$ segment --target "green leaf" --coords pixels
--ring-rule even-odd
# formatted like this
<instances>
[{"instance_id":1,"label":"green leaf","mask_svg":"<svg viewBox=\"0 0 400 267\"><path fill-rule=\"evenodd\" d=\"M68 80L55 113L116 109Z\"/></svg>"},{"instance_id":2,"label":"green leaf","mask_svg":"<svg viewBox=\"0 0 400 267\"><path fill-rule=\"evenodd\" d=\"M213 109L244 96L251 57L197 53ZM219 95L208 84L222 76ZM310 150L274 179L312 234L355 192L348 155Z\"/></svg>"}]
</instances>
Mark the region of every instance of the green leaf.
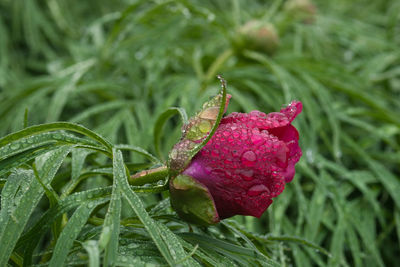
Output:
<instances>
[{"instance_id":1,"label":"green leaf","mask_svg":"<svg viewBox=\"0 0 400 267\"><path fill-rule=\"evenodd\" d=\"M74 241L79 234L82 228L85 224L91 213L94 209L95 205L86 204L88 205L80 205L73 214L64 228L60 235L59 239L58 239L53 252L52 257L49 263L49 267L54 267L63 266L65 261L66 260Z\"/></svg>"},{"instance_id":2,"label":"green leaf","mask_svg":"<svg viewBox=\"0 0 400 267\"><path fill-rule=\"evenodd\" d=\"M268 240L277 241L293 242L296 243L309 247L318 251L324 254L329 257L331 257L331 254L327 250L320 246L303 238L299 237L289 236L268 236L267 238Z\"/></svg>"},{"instance_id":3,"label":"green leaf","mask_svg":"<svg viewBox=\"0 0 400 267\"><path fill-rule=\"evenodd\" d=\"M121 195L120 188L117 183L117 179L114 178L113 182L111 199L106 216L104 222L101 235L100 234L99 243L100 249L104 250L103 266L115 266L118 249L118 244L120 229L121 203ZM113 168L114 177L116 177L117 169Z\"/></svg>"},{"instance_id":4,"label":"green leaf","mask_svg":"<svg viewBox=\"0 0 400 267\"><path fill-rule=\"evenodd\" d=\"M18 154L27 151L34 151L35 148L39 149L42 147L50 145L55 146L65 145L66 143L71 144L96 145L97 143L92 141L77 137L68 133L59 131L57 132L47 132L41 133L31 136L21 138L4 145L0 147L0 159L4 159Z\"/></svg>"},{"instance_id":5,"label":"green leaf","mask_svg":"<svg viewBox=\"0 0 400 267\"><path fill-rule=\"evenodd\" d=\"M135 152L147 158L153 162L154 163L161 163L159 159L158 159L150 153L144 149L140 147L131 145L125 145L119 144L121 145L115 145L114 147L121 150L127 150Z\"/></svg>"},{"instance_id":6,"label":"green leaf","mask_svg":"<svg viewBox=\"0 0 400 267\"><path fill-rule=\"evenodd\" d=\"M84 149L74 149L71 154L72 154L71 158L71 179L72 181L78 179L80 175L82 169L86 158L91 152L91 151Z\"/></svg>"},{"instance_id":7,"label":"green leaf","mask_svg":"<svg viewBox=\"0 0 400 267\"><path fill-rule=\"evenodd\" d=\"M33 126L24 129L6 136L0 139L0 147L4 146L14 141L27 137L39 134L44 132L48 132L58 130L66 130L82 134L87 136L98 142L103 145L106 149L111 151L111 144L99 135L80 125L71 123L63 122L59 122L55 123L51 123Z\"/></svg>"},{"instance_id":8,"label":"green leaf","mask_svg":"<svg viewBox=\"0 0 400 267\"><path fill-rule=\"evenodd\" d=\"M114 148L113 153L113 157L114 179L116 179L126 200L138 217L143 224L145 228L163 256L170 266L174 266L176 262L182 259L182 257L178 258L177 255L184 255L186 258L186 254L182 253L182 245L178 242L170 242L165 240L165 235L170 235L169 231L165 230L165 228L160 228L156 222L151 218L145 209L142 202L138 196L131 189L128 183L126 170L125 168L121 151ZM193 261L189 260L183 263L184 266L191 266L187 264Z\"/></svg>"},{"instance_id":9,"label":"green leaf","mask_svg":"<svg viewBox=\"0 0 400 267\"><path fill-rule=\"evenodd\" d=\"M29 229L22 236L18 241L16 247L18 248L32 242L36 246L41 237L45 234L55 220L63 214L72 210L80 205L90 205L95 207L108 201L111 194L111 187L102 188L89 190L82 192L75 193L63 199L56 205L47 210L37 222Z\"/></svg>"},{"instance_id":10,"label":"green leaf","mask_svg":"<svg viewBox=\"0 0 400 267\"><path fill-rule=\"evenodd\" d=\"M35 179L32 171L17 170L17 171L11 174L11 183L13 183L15 179L23 179L24 186L19 190L17 195L13 198L13 205L6 209L7 212L1 213L0 236L0 244L8 244L5 248L0 250L0 266L6 264L31 214L42 197L44 190L40 183ZM43 184L48 184L53 180L54 176L71 149L71 146L63 146L49 154L47 160L43 166L39 171ZM12 176L18 177L14 179Z\"/></svg>"},{"instance_id":11,"label":"green leaf","mask_svg":"<svg viewBox=\"0 0 400 267\"><path fill-rule=\"evenodd\" d=\"M100 267L100 253L97 241L93 240L86 240L82 245L85 249L89 257L89 262L88 266L91 267Z\"/></svg>"},{"instance_id":12,"label":"green leaf","mask_svg":"<svg viewBox=\"0 0 400 267\"><path fill-rule=\"evenodd\" d=\"M279 264L272 260L264 258L266 256L261 256L255 250L248 248L239 246L217 239L209 237L209 236L192 233L181 233L180 236L187 241L192 243L199 244L201 248L209 250L214 250L224 255L226 255L242 264L250 264L251 261L254 265L254 260L260 260L265 262L266 266L279 266Z\"/></svg>"}]
</instances>

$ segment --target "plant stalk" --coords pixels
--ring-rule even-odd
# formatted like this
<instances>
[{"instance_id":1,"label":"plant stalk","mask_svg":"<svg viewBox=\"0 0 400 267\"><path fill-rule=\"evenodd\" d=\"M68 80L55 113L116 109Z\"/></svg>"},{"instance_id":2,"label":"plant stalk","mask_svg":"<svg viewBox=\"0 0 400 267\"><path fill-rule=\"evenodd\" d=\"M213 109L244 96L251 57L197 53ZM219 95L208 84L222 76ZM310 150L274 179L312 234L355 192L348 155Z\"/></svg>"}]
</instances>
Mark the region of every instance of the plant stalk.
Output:
<instances>
[{"instance_id":1,"label":"plant stalk","mask_svg":"<svg viewBox=\"0 0 400 267\"><path fill-rule=\"evenodd\" d=\"M162 166L154 169L144 170L135 174L130 176L128 180L129 180L130 185L138 186L142 185L156 182L164 179L168 176L169 172L167 166Z\"/></svg>"}]
</instances>

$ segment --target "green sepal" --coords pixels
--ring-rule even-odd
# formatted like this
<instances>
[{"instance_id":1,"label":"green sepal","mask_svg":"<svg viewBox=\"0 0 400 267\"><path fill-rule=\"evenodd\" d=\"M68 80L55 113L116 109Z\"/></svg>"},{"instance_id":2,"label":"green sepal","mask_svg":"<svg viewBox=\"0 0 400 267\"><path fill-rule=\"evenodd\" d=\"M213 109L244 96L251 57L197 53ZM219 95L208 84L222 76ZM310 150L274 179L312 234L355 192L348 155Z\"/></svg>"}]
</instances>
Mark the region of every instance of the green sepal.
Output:
<instances>
[{"instance_id":1,"label":"green sepal","mask_svg":"<svg viewBox=\"0 0 400 267\"><path fill-rule=\"evenodd\" d=\"M194 224L205 226L215 224L219 222L219 216L213 199L207 187L190 176L181 174L175 177L170 180L170 199L172 208L177 212L181 219Z\"/></svg>"},{"instance_id":2,"label":"green sepal","mask_svg":"<svg viewBox=\"0 0 400 267\"><path fill-rule=\"evenodd\" d=\"M221 82L222 92L203 104L202 110L201 110L194 116L190 118L188 122L182 128L182 135L181 139L173 148L170 152L167 164L171 178L180 173L190 164L191 160L210 139L215 132L225 112L231 96L226 94L226 83L219 75L218 77Z\"/></svg>"}]
</instances>

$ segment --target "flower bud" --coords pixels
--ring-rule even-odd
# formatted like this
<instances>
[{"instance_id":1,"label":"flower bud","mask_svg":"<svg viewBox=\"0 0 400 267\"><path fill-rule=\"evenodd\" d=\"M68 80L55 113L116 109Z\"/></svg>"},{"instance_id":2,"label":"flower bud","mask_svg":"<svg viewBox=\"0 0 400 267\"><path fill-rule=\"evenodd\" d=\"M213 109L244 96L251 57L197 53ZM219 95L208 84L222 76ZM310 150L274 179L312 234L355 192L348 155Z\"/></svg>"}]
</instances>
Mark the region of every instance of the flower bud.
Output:
<instances>
[{"instance_id":1,"label":"flower bud","mask_svg":"<svg viewBox=\"0 0 400 267\"><path fill-rule=\"evenodd\" d=\"M192 145L202 141L207 136L206 129L210 130L209 126L203 126L204 121L215 122L217 112L212 110L216 105L209 104L183 127L184 131L183 137L170 153L170 168L174 169L170 182L170 188L171 204L181 218L189 222L204 225L217 223L219 220L236 215L248 215L260 217L272 202L272 198L278 196L283 190L286 183L291 181L295 173L294 167L302 154L298 142L299 136L297 130L290 124L303 108L301 102L294 101L279 112L266 114L259 111L253 111L249 113L233 113L223 118L216 132L209 141L193 158L189 158L188 150ZM189 134L192 128L196 129L193 134Z\"/></svg>"},{"instance_id":2,"label":"flower bud","mask_svg":"<svg viewBox=\"0 0 400 267\"><path fill-rule=\"evenodd\" d=\"M273 54L277 49L279 45L279 38L275 28L272 24L268 23L258 20L252 20L241 26L237 31L237 35L234 41L236 47L240 50L247 49L254 50L260 52L269 54Z\"/></svg>"},{"instance_id":3,"label":"flower bud","mask_svg":"<svg viewBox=\"0 0 400 267\"><path fill-rule=\"evenodd\" d=\"M304 23L309 24L313 23L315 19L316 9L315 5L309 0L290 0L285 3L285 9L294 19L302 21Z\"/></svg>"}]
</instances>

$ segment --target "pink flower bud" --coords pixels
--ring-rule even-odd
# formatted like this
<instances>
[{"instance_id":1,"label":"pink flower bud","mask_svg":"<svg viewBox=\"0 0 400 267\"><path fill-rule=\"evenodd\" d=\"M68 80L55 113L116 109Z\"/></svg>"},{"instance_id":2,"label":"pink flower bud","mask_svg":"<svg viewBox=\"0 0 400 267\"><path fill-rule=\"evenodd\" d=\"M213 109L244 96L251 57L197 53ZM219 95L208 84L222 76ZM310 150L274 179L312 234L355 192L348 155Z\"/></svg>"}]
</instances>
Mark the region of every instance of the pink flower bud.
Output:
<instances>
[{"instance_id":1,"label":"pink flower bud","mask_svg":"<svg viewBox=\"0 0 400 267\"><path fill-rule=\"evenodd\" d=\"M210 224L215 223L222 219L237 215L248 215L260 217L272 202L272 198L278 196L283 190L286 183L291 181L295 173L295 166L302 154L298 142L299 136L297 130L290 124L303 108L301 102L294 101L279 112L266 114L259 111L253 111L249 113L233 113L223 118L216 132L210 140L190 161L178 177L180 182L174 187L174 178L171 179L170 188L172 205L181 217L191 222L203 224ZM195 184L195 192L201 192L200 197L194 197L191 199L213 199L205 205L190 201L189 187L185 184ZM187 141L183 140L174 147L184 146Z\"/></svg>"}]
</instances>

